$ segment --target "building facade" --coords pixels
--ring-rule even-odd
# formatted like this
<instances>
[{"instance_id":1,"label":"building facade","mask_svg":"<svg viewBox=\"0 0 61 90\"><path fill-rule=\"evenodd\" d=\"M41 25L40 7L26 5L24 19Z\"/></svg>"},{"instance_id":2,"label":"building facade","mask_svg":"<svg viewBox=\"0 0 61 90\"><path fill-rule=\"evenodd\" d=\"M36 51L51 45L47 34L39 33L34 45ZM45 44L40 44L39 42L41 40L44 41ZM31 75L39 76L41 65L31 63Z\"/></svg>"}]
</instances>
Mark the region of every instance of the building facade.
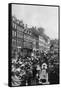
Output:
<instances>
[{"instance_id":1,"label":"building facade","mask_svg":"<svg viewBox=\"0 0 61 90\"><path fill-rule=\"evenodd\" d=\"M23 36L24 26L23 22L16 19L17 18L13 16L12 19L12 53L18 53L16 52L21 51L21 49L23 46Z\"/></svg>"},{"instance_id":2,"label":"building facade","mask_svg":"<svg viewBox=\"0 0 61 90\"><path fill-rule=\"evenodd\" d=\"M35 29L36 34L34 33L33 32L32 28L28 28L27 26L28 25L24 26L23 21L20 21L15 17L13 15L12 20L12 53L17 52L15 51L22 53L23 56L28 56L26 55L30 56L32 51L34 50L32 49L36 49L39 48L39 37Z\"/></svg>"},{"instance_id":3,"label":"building facade","mask_svg":"<svg viewBox=\"0 0 61 90\"><path fill-rule=\"evenodd\" d=\"M47 38L47 42L43 37L44 36L39 36L39 50L42 51L47 52L50 48L50 40L51 39Z\"/></svg>"}]
</instances>

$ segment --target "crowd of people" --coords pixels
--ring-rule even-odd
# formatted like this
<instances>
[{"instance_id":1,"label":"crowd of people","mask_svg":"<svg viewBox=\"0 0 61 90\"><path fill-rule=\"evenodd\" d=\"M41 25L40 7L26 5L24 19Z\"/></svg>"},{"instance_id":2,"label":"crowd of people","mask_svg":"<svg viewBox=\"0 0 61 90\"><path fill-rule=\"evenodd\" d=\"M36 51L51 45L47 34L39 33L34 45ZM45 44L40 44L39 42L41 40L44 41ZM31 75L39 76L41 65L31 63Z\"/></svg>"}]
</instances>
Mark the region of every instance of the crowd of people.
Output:
<instances>
[{"instance_id":1,"label":"crowd of people","mask_svg":"<svg viewBox=\"0 0 61 90\"><path fill-rule=\"evenodd\" d=\"M13 57L12 60L12 70L11 68L12 75L11 80L12 78L12 86L25 86L34 85L38 85L41 84L39 85L46 84L56 84L57 82L57 85L59 81L58 80L59 76L58 75L59 72L57 71L59 71L58 68L53 65L54 64L49 63L48 59L50 59L48 57L49 55L43 52L44 53L42 53L38 56L34 57L34 56L22 58L19 54L15 55L14 59Z\"/></svg>"}]
</instances>

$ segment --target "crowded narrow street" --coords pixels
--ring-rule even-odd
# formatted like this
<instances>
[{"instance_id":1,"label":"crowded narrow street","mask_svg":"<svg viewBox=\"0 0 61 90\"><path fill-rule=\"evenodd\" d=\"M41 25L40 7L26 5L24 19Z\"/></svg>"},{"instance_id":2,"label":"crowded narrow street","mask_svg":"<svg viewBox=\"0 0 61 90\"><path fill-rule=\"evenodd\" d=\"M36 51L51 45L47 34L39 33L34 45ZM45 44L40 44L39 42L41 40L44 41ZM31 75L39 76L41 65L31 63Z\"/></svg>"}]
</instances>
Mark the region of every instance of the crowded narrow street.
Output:
<instances>
[{"instance_id":1,"label":"crowded narrow street","mask_svg":"<svg viewBox=\"0 0 61 90\"><path fill-rule=\"evenodd\" d=\"M44 55L41 57L41 55L36 57L33 56L25 58L26 57L22 58L20 57L18 53L17 57L14 57L17 59L13 59L12 57L12 85L14 86L19 85L17 86L22 86L37 85L42 85L55 84L56 83L57 85L59 77L58 75L58 71L59 67L57 65L53 64L52 65L48 59L47 60L49 52L48 54L40 53Z\"/></svg>"}]
</instances>

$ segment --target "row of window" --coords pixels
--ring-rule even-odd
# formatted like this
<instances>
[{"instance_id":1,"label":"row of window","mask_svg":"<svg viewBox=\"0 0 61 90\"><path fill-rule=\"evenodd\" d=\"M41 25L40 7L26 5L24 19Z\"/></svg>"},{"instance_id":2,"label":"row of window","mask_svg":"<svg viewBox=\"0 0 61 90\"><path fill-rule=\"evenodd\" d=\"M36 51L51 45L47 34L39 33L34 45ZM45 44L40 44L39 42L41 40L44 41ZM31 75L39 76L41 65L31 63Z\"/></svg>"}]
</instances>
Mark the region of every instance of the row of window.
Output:
<instances>
[{"instance_id":1,"label":"row of window","mask_svg":"<svg viewBox=\"0 0 61 90\"><path fill-rule=\"evenodd\" d=\"M23 32L17 31L17 37L16 35L16 31L14 30L12 30L12 37L23 38L21 39L25 38L23 39L29 41L33 42L34 40L30 35L22 33Z\"/></svg>"},{"instance_id":2,"label":"row of window","mask_svg":"<svg viewBox=\"0 0 61 90\"><path fill-rule=\"evenodd\" d=\"M16 42L16 39L13 38L12 41L12 46L19 46L23 47L23 46L28 48L32 48L33 47L33 43L31 42L24 41L24 43L22 39L18 39Z\"/></svg>"},{"instance_id":3,"label":"row of window","mask_svg":"<svg viewBox=\"0 0 61 90\"><path fill-rule=\"evenodd\" d=\"M22 27L13 22L12 24L12 28L17 30L28 34L31 35L31 30L27 29L25 29Z\"/></svg>"},{"instance_id":4,"label":"row of window","mask_svg":"<svg viewBox=\"0 0 61 90\"><path fill-rule=\"evenodd\" d=\"M18 31L17 32L17 37L19 38L23 38L23 33ZM12 30L12 37L16 37L16 31L14 30Z\"/></svg>"},{"instance_id":5,"label":"row of window","mask_svg":"<svg viewBox=\"0 0 61 90\"><path fill-rule=\"evenodd\" d=\"M12 39L12 46L22 46L23 45L23 41L20 39L19 38L16 42L16 39Z\"/></svg>"},{"instance_id":6,"label":"row of window","mask_svg":"<svg viewBox=\"0 0 61 90\"><path fill-rule=\"evenodd\" d=\"M32 35L31 30L26 29L25 28L24 33L31 35Z\"/></svg>"},{"instance_id":7,"label":"row of window","mask_svg":"<svg viewBox=\"0 0 61 90\"><path fill-rule=\"evenodd\" d=\"M12 45L15 46L17 45L17 46L22 46L23 45L23 38L24 38L24 45L26 47L32 48L33 46L36 47L36 40L35 39L33 40L29 35L28 36L27 35L24 35L24 37L23 37L23 33L22 32L17 31L17 42L16 42L16 39L12 39ZM13 38L16 37L16 31L15 30L12 31L12 36ZM17 43L17 44L16 43ZM38 43L37 44L38 44ZM37 45L38 46L38 45Z\"/></svg>"},{"instance_id":8,"label":"row of window","mask_svg":"<svg viewBox=\"0 0 61 90\"><path fill-rule=\"evenodd\" d=\"M12 28L23 32L24 29L22 29L24 28L20 26L13 22L12 24Z\"/></svg>"},{"instance_id":9,"label":"row of window","mask_svg":"<svg viewBox=\"0 0 61 90\"><path fill-rule=\"evenodd\" d=\"M24 47L29 48L31 49L33 46L32 42L24 42Z\"/></svg>"}]
</instances>

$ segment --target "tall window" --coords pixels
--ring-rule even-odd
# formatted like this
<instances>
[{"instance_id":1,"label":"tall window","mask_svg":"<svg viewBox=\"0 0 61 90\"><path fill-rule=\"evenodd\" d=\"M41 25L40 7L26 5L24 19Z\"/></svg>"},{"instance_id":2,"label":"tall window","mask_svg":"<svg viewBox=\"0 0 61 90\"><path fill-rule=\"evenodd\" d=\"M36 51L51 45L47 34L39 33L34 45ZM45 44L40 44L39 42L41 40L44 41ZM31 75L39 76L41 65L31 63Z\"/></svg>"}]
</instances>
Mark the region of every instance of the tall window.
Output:
<instances>
[{"instance_id":1,"label":"tall window","mask_svg":"<svg viewBox=\"0 0 61 90\"><path fill-rule=\"evenodd\" d=\"M12 37L16 37L16 31L12 30Z\"/></svg>"}]
</instances>

